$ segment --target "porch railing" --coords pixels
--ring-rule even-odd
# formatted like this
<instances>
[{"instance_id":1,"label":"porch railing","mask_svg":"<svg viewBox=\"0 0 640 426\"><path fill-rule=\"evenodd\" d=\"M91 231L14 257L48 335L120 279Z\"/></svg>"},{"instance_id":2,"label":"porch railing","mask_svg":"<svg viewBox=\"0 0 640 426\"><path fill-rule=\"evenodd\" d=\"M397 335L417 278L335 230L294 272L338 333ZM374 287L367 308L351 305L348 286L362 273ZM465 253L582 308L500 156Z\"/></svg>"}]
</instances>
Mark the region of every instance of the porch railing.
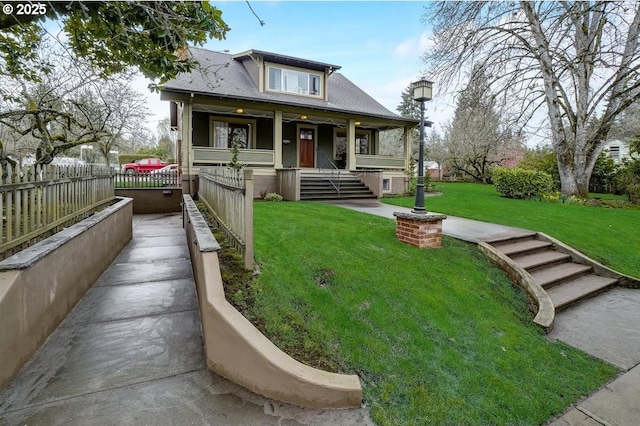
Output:
<instances>
[{"instance_id":1,"label":"porch railing","mask_svg":"<svg viewBox=\"0 0 640 426\"><path fill-rule=\"evenodd\" d=\"M356 154L356 167L361 168L391 169L404 169L406 166L406 159L403 157L394 157L378 155L372 155Z\"/></svg>"},{"instance_id":2,"label":"porch railing","mask_svg":"<svg viewBox=\"0 0 640 426\"><path fill-rule=\"evenodd\" d=\"M330 176L328 180L337 192L338 198L340 195L340 170L337 166L328 155L318 148L316 151L330 164L331 164L332 168L330 169L319 168L319 170L322 175L326 175L330 173ZM337 179L335 184L334 182L334 175L337 171Z\"/></svg>"},{"instance_id":3,"label":"porch railing","mask_svg":"<svg viewBox=\"0 0 640 426\"><path fill-rule=\"evenodd\" d=\"M228 164L232 159L233 154L230 149L224 148L200 147L193 147L194 154L193 163L205 165L222 164ZM275 153L273 150L253 149L239 149L238 160L246 165L263 166L273 166L275 163Z\"/></svg>"}]
</instances>

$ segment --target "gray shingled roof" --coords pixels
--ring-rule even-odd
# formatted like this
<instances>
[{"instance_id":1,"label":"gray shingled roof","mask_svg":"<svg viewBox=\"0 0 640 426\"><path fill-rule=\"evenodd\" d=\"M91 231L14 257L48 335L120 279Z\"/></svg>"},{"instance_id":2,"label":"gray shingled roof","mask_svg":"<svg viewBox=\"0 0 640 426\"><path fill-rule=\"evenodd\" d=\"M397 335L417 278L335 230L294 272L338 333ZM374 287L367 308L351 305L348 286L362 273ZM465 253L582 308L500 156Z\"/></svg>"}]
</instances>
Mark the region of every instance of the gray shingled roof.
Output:
<instances>
[{"instance_id":1,"label":"gray shingled roof","mask_svg":"<svg viewBox=\"0 0 640 426\"><path fill-rule=\"evenodd\" d=\"M246 69L240 61L234 60L231 54L198 48L190 48L190 52L200 64L199 68L189 73L183 74L165 84L164 91L246 100L346 113L415 123L416 120L405 118L388 110L341 74L333 71L328 80L328 90L329 100L318 99L271 92L260 92Z\"/></svg>"}]
</instances>

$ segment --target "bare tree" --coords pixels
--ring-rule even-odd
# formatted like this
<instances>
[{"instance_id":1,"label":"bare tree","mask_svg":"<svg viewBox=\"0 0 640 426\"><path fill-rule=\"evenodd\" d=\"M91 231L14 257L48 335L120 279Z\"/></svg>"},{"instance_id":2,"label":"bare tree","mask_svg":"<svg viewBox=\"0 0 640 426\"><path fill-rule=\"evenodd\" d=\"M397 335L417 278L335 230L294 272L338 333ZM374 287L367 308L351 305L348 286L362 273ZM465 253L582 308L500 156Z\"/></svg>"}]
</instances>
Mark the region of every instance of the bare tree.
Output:
<instances>
[{"instance_id":1,"label":"bare tree","mask_svg":"<svg viewBox=\"0 0 640 426\"><path fill-rule=\"evenodd\" d=\"M138 129L143 126L148 113L145 101L142 94L133 90L127 82L121 78L111 78L98 88L94 96L95 113L92 118L95 124L99 123L108 133L100 138L95 145L105 159L109 167L111 158L110 153L116 148L126 147L126 141L135 140L138 136Z\"/></svg>"},{"instance_id":2,"label":"bare tree","mask_svg":"<svg viewBox=\"0 0 640 426\"><path fill-rule=\"evenodd\" d=\"M75 79L70 76L61 77L56 81L45 81L41 83L29 84L20 81L22 100L18 103L12 103L8 109L0 111L0 126L4 126L20 138L38 141L35 149L37 162L43 164L50 163L56 155L77 145L96 142L107 134L107 130L98 123L91 120L94 106L90 102L85 91L81 90L87 81Z\"/></svg>"},{"instance_id":3,"label":"bare tree","mask_svg":"<svg viewBox=\"0 0 640 426\"><path fill-rule=\"evenodd\" d=\"M443 168L448 164L449 156L449 151L445 139L436 130L432 130L427 136L426 149L426 158L437 163L438 167L438 179L443 179Z\"/></svg>"},{"instance_id":4,"label":"bare tree","mask_svg":"<svg viewBox=\"0 0 640 426\"><path fill-rule=\"evenodd\" d=\"M615 120L627 107L640 98L640 80L637 75L640 64L640 2L581 1L577 2L479 2L440 2L432 4L425 15L425 20L433 24L435 47L425 53L424 59L432 78L445 88L454 86L462 72L478 64L488 73L493 92L510 101L512 110L518 113L517 119L522 123L529 122L541 108L546 107L546 118L557 160L563 194L588 197L588 186L592 170Z\"/></svg>"},{"instance_id":5,"label":"bare tree","mask_svg":"<svg viewBox=\"0 0 640 426\"><path fill-rule=\"evenodd\" d=\"M405 149L403 140L404 136L404 131L401 129L393 129L389 130L384 130L379 133L380 141L379 154L393 156L397 157L401 157L405 155Z\"/></svg>"},{"instance_id":6,"label":"bare tree","mask_svg":"<svg viewBox=\"0 0 640 426\"><path fill-rule=\"evenodd\" d=\"M622 113L615 122L611 131L611 137L629 142L640 136L640 101L633 104Z\"/></svg>"},{"instance_id":7,"label":"bare tree","mask_svg":"<svg viewBox=\"0 0 640 426\"><path fill-rule=\"evenodd\" d=\"M0 128L17 140L13 144L13 149L32 148L35 152L37 162L43 164L51 162L55 156L78 145L95 144L108 155L110 148L124 137L126 132L131 132L140 126L146 114L143 98L129 87L126 74L105 78L95 73L93 69L60 49L39 53L51 66L46 72L39 73L35 81L12 79L5 75L1 83L13 95L0 103Z\"/></svg>"},{"instance_id":8,"label":"bare tree","mask_svg":"<svg viewBox=\"0 0 640 426\"><path fill-rule=\"evenodd\" d=\"M514 132L512 128L512 123L503 118L502 106L498 99L489 89L488 78L483 69L477 66L471 74L469 83L458 97L453 120L445 126L445 139L447 147L449 164L456 170L477 181L486 183L490 180L492 167L499 165L503 165L510 153L508 147L514 143Z\"/></svg>"}]
</instances>

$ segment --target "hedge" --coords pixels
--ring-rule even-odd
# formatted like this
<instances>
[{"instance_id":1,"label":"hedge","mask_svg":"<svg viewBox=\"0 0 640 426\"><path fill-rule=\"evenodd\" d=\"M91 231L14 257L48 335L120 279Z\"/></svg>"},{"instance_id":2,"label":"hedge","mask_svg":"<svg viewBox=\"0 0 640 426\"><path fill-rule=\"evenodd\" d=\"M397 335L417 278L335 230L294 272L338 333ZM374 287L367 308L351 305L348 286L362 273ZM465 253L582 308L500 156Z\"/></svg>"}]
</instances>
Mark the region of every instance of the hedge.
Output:
<instances>
[{"instance_id":1,"label":"hedge","mask_svg":"<svg viewBox=\"0 0 640 426\"><path fill-rule=\"evenodd\" d=\"M491 177L498 192L504 196L510 198L530 198L542 195L553 191L553 179L548 173L536 170L531 170L516 168L512 169L504 168L495 168Z\"/></svg>"},{"instance_id":2,"label":"hedge","mask_svg":"<svg viewBox=\"0 0 640 426\"><path fill-rule=\"evenodd\" d=\"M134 154L121 154L118 159L120 165L131 163L132 163L137 160L148 158L150 158L150 156L148 155Z\"/></svg>"}]
</instances>

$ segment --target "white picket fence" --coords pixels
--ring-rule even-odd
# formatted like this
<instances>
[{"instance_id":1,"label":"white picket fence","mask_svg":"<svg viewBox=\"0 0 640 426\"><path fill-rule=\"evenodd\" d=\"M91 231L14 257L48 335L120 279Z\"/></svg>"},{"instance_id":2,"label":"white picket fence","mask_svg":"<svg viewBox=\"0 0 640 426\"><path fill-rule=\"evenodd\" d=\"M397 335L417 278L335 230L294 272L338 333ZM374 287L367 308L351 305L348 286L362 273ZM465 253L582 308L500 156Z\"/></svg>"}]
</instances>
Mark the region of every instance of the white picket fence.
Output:
<instances>
[{"instance_id":1,"label":"white picket fence","mask_svg":"<svg viewBox=\"0 0 640 426\"><path fill-rule=\"evenodd\" d=\"M253 241L253 170L238 170L226 167L200 167L198 196L215 218L224 234L235 248L243 253L245 268L252 269L254 260Z\"/></svg>"},{"instance_id":2,"label":"white picket fence","mask_svg":"<svg viewBox=\"0 0 640 426\"><path fill-rule=\"evenodd\" d=\"M49 235L65 225L82 219L90 214L98 207L112 201L114 197L113 177L108 169L94 166L27 166L20 168L9 165L0 168L0 211L2 215L2 225L0 229L0 258L5 258L16 252Z\"/></svg>"}]
</instances>

